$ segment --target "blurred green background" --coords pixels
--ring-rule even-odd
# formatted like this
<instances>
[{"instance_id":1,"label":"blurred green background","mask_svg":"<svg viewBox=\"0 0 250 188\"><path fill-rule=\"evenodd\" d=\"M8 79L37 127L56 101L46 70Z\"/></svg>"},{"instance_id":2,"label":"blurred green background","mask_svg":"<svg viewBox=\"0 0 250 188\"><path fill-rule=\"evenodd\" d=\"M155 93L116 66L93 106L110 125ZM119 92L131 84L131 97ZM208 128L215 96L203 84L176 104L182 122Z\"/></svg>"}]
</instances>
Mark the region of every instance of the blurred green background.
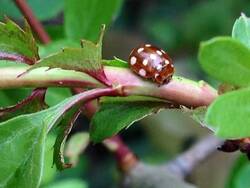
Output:
<instances>
[{"instance_id":1,"label":"blurred green background","mask_svg":"<svg viewBox=\"0 0 250 188\"><path fill-rule=\"evenodd\" d=\"M41 45L40 53L42 57L59 50L65 46L79 46L79 41L83 38L96 41L101 23L107 23L107 30L104 40L103 57L107 59L115 56L126 60L132 48L144 43L152 43L166 50L174 61L177 74L195 80L203 79L216 87L217 83L202 72L197 61L197 53L200 42L219 35L230 35L235 18L239 18L241 11L250 16L250 1L244 0L115 0L26 0L51 37L53 42L46 46ZM129 145L142 161L151 164L162 164L173 158L188 147L198 139L209 133L206 129L202 128L187 116L175 111L165 111L147 118L121 133L125 141ZM117 187L120 177L113 156L100 144L90 144L80 158L76 167L59 173L52 167L52 148L54 137L52 133L48 140L44 177L42 181L42 188L100 188L108 188ZM203 164L199 165L189 177L189 181L203 188L220 188L224 187L233 188L245 188L250 187L249 179L250 165L244 157L237 154L226 154L217 152ZM12 0L0 0L0 19L3 20L5 15L22 25L23 21L22 16ZM6 106L12 104L23 98L29 93L30 89L6 90L0 92L0 106ZM71 94L68 89L62 89L50 88L46 100L48 104L53 105ZM88 120L82 116L77 122L72 133L88 130Z\"/></svg>"}]
</instances>

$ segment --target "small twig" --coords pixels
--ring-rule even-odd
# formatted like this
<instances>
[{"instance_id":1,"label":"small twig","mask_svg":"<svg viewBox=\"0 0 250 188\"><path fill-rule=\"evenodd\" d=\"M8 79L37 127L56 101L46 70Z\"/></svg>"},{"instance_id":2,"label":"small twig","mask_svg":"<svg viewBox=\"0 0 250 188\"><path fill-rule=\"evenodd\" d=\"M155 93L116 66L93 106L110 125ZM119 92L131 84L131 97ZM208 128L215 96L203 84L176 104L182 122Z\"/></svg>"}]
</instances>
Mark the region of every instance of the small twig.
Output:
<instances>
[{"instance_id":1,"label":"small twig","mask_svg":"<svg viewBox=\"0 0 250 188\"><path fill-rule=\"evenodd\" d=\"M103 143L109 151L114 153L116 157L117 164L120 169L123 173L125 173L132 169L138 162L139 161L136 156L130 149L123 141L120 136L117 135L103 141Z\"/></svg>"},{"instance_id":2,"label":"small twig","mask_svg":"<svg viewBox=\"0 0 250 188\"><path fill-rule=\"evenodd\" d=\"M37 35L40 41L44 44L48 44L51 40L48 34L47 33L44 29L42 25L38 20L33 13L31 9L28 5L26 1L27 0L15 0L15 2L17 6L24 16L30 25L32 29Z\"/></svg>"},{"instance_id":3,"label":"small twig","mask_svg":"<svg viewBox=\"0 0 250 188\"><path fill-rule=\"evenodd\" d=\"M214 152L215 152L217 147L222 143L222 141L213 136L209 136L199 141L193 146L185 152L179 155L178 157L164 165L163 168L166 168L178 176L182 178L186 177L187 175L191 173L195 166L199 164L203 161Z\"/></svg>"}]
</instances>

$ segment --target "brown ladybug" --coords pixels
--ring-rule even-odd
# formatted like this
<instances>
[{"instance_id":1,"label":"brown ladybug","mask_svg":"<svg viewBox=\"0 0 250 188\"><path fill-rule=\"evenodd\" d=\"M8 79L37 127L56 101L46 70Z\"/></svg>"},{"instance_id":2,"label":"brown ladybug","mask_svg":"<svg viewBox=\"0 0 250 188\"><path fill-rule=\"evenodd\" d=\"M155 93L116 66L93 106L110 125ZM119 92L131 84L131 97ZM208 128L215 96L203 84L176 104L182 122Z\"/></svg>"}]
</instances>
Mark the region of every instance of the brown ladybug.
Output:
<instances>
[{"instance_id":1,"label":"brown ladybug","mask_svg":"<svg viewBox=\"0 0 250 188\"><path fill-rule=\"evenodd\" d=\"M173 75L174 71L174 67L172 61L166 52L163 50L150 44L145 44L133 49L129 56L129 64L131 69L139 75L144 78L151 79L158 84L161 85L170 81Z\"/></svg>"}]
</instances>

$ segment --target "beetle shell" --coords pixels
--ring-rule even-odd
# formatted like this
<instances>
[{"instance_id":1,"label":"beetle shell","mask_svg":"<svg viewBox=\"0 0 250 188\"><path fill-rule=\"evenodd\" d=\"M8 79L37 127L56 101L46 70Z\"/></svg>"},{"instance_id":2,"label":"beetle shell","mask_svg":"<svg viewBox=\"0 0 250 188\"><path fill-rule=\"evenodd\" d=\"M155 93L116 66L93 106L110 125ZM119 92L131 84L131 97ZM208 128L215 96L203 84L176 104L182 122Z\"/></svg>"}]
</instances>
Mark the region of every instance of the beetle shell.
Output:
<instances>
[{"instance_id":1,"label":"beetle shell","mask_svg":"<svg viewBox=\"0 0 250 188\"><path fill-rule=\"evenodd\" d=\"M155 46L149 44L145 44L133 49L129 56L129 62L130 68L140 76L147 79L151 79L158 84L161 85L170 81L173 75L174 71L174 67L171 59L165 51Z\"/></svg>"}]
</instances>

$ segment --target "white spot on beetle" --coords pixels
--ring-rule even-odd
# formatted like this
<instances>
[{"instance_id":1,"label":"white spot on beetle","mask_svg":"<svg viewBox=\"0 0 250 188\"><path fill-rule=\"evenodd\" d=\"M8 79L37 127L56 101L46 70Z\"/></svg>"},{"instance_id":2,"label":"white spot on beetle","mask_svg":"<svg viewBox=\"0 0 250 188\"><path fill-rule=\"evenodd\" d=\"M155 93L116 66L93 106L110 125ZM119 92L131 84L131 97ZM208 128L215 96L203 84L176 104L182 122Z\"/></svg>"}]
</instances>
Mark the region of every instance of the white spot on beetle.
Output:
<instances>
[{"instance_id":1,"label":"white spot on beetle","mask_svg":"<svg viewBox=\"0 0 250 188\"><path fill-rule=\"evenodd\" d=\"M142 63L143 63L144 66L147 66L148 62L148 59L144 59Z\"/></svg>"},{"instance_id":2,"label":"white spot on beetle","mask_svg":"<svg viewBox=\"0 0 250 188\"><path fill-rule=\"evenodd\" d=\"M137 57L132 56L130 60L130 64L132 65L136 64L137 59L135 58Z\"/></svg>"},{"instance_id":3,"label":"white spot on beetle","mask_svg":"<svg viewBox=\"0 0 250 188\"><path fill-rule=\"evenodd\" d=\"M149 44L144 45L147 47L151 47L151 45Z\"/></svg>"},{"instance_id":4,"label":"white spot on beetle","mask_svg":"<svg viewBox=\"0 0 250 188\"><path fill-rule=\"evenodd\" d=\"M162 54L162 52L158 50L157 49L156 53L161 56Z\"/></svg>"},{"instance_id":5,"label":"white spot on beetle","mask_svg":"<svg viewBox=\"0 0 250 188\"><path fill-rule=\"evenodd\" d=\"M150 54L150 58L153 60L157 59L156 58L156 54Z\"/></svg>"},{"instance_id":6,"label":"white spot on beetle","mask_svg":"<svg viewBox=\"0 0 250 188\"><path fill-rule=\"evenodd\" d=\"M164 61L166 66L167 65L169 64L169 61L167 60Z\"/></svg>"},{"instance_id":7,"label":"white spot on beetle","mask_svg":"<svg viewBox=\"0 0 250 188\"><path fill-rule=\"evenodd\" d=\"M140 48L136 51L139 53L141 53L144 49L145 48Z\"/></svg>"},{"instance_id":8,"label":"white spot on beetle","mask_svg":"<svg viewBox=\"0 0 250 188\"><path fill-rule=\"evenodd\" d=\"M162 65L160 64L158 65L157 65L156 69L159 71L163 70L162 69Z\"/></svg>"},{"instance_id":9,"label":"white spot on beetle","mask_svg":"<svg viewBox=\"0 0 250 188\"><path fill-rule=\"evenodd\" d=\"M166 52L165 51L161 49L161 51L164 55Z\"/></svg>"},{"instance_id":10,"label":"white spot on beetle","mask_svg":"<svg viewBox=\"0 0 250 188\"><path fill-rule=\"evenodd\" d=\"M153 76L156 78L160 75L157 73Z\"/></svg>"},{"instance_id":11,"label":"white spot on beetle","mask_svg":"<svg viewBox=\"0 0 250 188\"><path fill-rule=\"evenodd\" d=\"M139 71L139 75L143 76L144 78L146 75L146 71L144 69L140 69Z\"/></svg>"},{"instance_id":12,"label":"white spot on beetle","mask_svg":"<svg viewBox=\"0 0 250 188\"><path fill-rule=\"evenodd\" d=\"M172 63L171 65L172 69L174 67Z\"/></svg>"}]
</instances>

